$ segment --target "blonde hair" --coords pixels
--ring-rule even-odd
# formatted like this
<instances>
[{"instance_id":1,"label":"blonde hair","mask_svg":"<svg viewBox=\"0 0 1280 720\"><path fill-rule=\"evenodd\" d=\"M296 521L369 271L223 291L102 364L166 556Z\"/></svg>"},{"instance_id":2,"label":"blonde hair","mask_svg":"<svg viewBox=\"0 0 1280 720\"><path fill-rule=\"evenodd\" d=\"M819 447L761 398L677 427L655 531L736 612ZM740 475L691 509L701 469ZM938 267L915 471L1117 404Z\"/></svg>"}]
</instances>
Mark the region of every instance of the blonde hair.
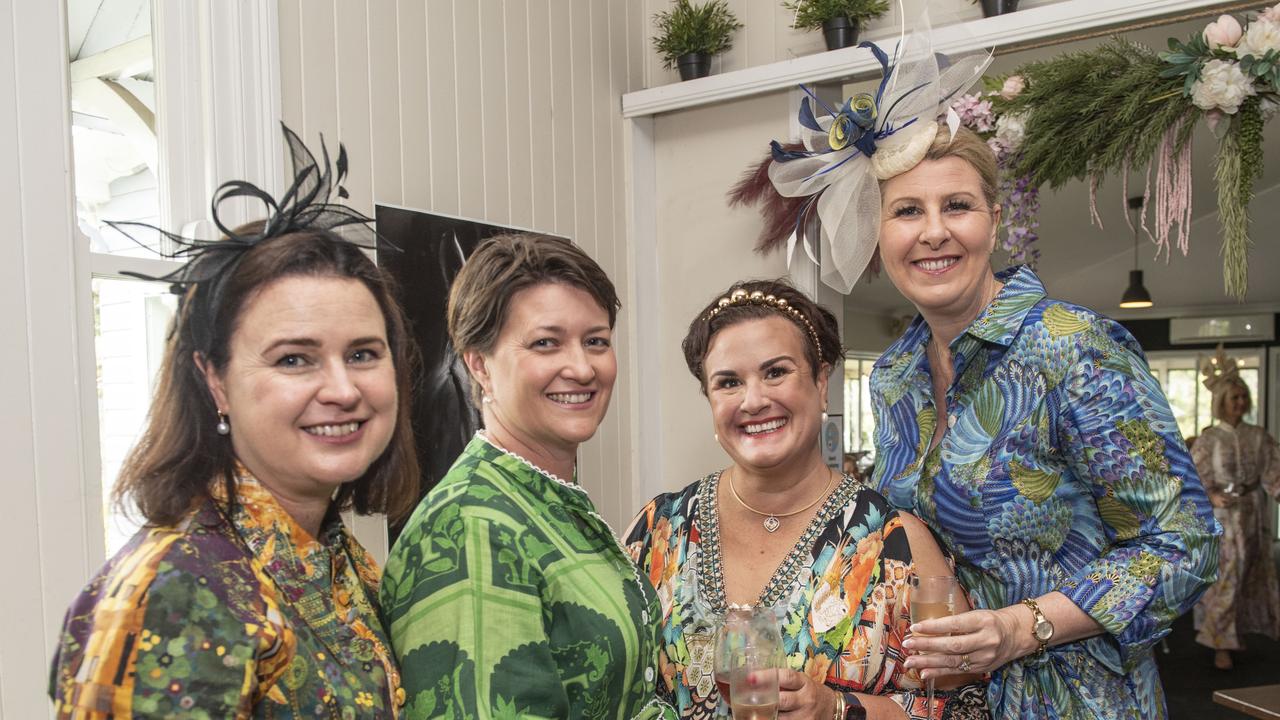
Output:
<instances>
[{"instance_id":1,"label":"blonde hair","mask_svg":"<svg viewBox=\"0 0 1280 720\"><path fill-rule=\"evenodd\" d=\"M1253 409L1253 403L1251 391L1243 379L1238 376L1223 382L1221 390L1213 394L1211 404L1212 416L1216 419L1223 419L1227 397L1232 387L1240 387L1244 393L1246 398L1246 404L1243 415L1247 415Z\"/></svg>"},{"instance_id":2,"label":"blonde hair","mask_svg":"<svg viewBox=\"0 0 1280 720\"><path fill-rule=\"evenodd\" d=\"M958 128L953 139L945 123L939 123L939 129L934 141L924 157L928 160L939 160L950 157L956 157L968 163L979 175L984 198L989 205L995 207L998 195L999 172L995 154L987 144L973 131L963 127Z\"/></svg>"}]
</instances>

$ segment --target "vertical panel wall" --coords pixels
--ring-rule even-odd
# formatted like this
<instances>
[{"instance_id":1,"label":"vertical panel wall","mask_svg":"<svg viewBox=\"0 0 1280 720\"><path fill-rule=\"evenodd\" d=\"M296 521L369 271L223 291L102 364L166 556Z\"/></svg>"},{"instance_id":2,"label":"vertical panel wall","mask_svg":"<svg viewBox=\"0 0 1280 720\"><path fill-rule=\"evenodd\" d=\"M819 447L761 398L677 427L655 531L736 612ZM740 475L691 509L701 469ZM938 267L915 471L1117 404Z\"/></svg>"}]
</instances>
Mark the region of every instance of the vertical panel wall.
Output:
<instances>
[{"instance_id":1,"label":"vertical panel wall","mask_svg":"<svg viewBox=\"0 0 1280 720\"><path fill-rule=\"evenodd\" d=\"M85 494L85 458L81 451L81 370L85 355L77 341L77 298L72 281L76 266L76 234L71 170L65 3L0 0L0 98L0 218L0 330L8 346L0 365L0 453L5 459L5 518L0 524L0 545L13 550L6 562L6 587L0 605L0 716L18 719L48 717L51 711L45 695L49 664L63 610L102 556L102 524L97 498Z\"/></svg>"},{"instance_id":2,"label":"vertical panel wall","mask_svg":"<svg viewBox=\"0 0 1280 720\"><path fill-rule=\"evenodd\" d=\"M344 141L351 157L351 204L370 215L378 202L568 236L594 256L614 280L624 301L630 296L623 171L623 122L620 116L620 95L638 88L647 56L634 40L647 34L633 0L325 0L279 0L279 15L283 120L311 141L322 131L329 142ZM581 453L580 478L603 514L619 531L635 510L632 499L628 330L637 307L623 308L617 340L620 376L606 423Z\"/></svg>"}]
</instances>

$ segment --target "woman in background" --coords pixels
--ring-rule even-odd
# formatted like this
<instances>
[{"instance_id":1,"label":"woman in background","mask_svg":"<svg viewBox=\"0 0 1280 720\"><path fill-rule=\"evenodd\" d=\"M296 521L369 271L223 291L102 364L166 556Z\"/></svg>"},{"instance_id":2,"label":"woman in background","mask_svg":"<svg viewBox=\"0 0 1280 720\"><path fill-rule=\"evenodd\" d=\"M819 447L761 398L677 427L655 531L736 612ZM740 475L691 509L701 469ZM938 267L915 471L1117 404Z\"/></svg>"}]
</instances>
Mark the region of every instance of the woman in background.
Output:
<instances>
[{"instance_id":1,"label":"woman in background","mask_svg":"<svg viewBox=\"0 0 1280 720\"><path fill-rule=\"evenodd\" d=\"M1203 596L1195 608L1196 642L1214 649L1214 666L1222 670L1233 669L1232 651L1244 650L1242 634L1253 633L1280 640L1280 591L1265 522L1266 495L1280 499L1280 447L1265 429L1242 420L1253 409L1249 388L1239 376L1236 360L1227 357L1220 346L1217 356L1204 365L1204 384L1212 394L1212 411L1218 422L1201 433L1192 449L1192 456L1223 531L1220 554L1218 580Z\"/></svg>"}]
</instances>

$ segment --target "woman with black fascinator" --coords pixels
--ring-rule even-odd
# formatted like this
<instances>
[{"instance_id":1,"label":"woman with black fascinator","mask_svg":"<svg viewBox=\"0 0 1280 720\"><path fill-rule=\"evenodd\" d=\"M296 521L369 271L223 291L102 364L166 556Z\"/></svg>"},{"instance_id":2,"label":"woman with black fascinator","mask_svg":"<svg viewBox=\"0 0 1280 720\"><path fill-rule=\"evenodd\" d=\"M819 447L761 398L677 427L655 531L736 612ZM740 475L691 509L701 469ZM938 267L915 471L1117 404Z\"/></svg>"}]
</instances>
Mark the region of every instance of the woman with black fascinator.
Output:
<instances>
[{"instance_id":1,"label":"woman with black fascinator","mask_svg":"<svg viewBox=\"0 0 1280 720\"><path fill-rule=\"evenodd\" d=\"M244 181L225 183L213 198L214 219L227 237L208 243L167 234L189 261L183 269L159 280L176 284L182 295L144 433L120 473L116 501L135 508L147 524L93 578L68 609L49 687L58 718L149 717L394 718L404 701L399 674L375 608L380 570L344 526L338 512L405 514L416 499L419 472L408 416L413 354L404 319L386 278L362 251L373 239L366 216L330 201L346 172L346 155L340 151L335 178L326 152L320 163L286 127L295 176L293 185L278 200ZM237 196L260 200L269 212L264 220L232 230L216 220L221 202Z\"/></svg>"}]
</instances>

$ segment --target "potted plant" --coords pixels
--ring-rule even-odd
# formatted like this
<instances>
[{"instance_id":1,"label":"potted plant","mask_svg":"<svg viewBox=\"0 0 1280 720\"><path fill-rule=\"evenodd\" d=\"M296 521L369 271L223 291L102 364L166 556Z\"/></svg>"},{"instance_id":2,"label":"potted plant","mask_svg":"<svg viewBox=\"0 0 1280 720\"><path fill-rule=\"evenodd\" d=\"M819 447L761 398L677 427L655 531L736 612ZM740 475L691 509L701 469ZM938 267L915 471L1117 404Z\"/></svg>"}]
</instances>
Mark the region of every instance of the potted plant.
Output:
<instances>
[{"instance_id":1,"label":"potted plant","mask_svg":"<svg viewBox=\"0 0 1280 720\"><path fill-rule=\"evenodd\" d=\"M742 27L725 0L712 0L701 5L695 5L689 0L674 0L672 9L655 13L654 20L658 33L653 39L655 48L663 58L665 69L678 67L682 81L709 75L711 57L731 48L733 32Z\"/></svg>"},{"instance_id":2,"label":"potted plant","mask_svg":"<svg viewBox=\"0 0 1280 720\"><path fill-rule=\"evenodd\" d=\"M853 46L857 41L860 24L883 15L889 8L888 0L788 0L782 5L795 13L793 27L802 30L815 30L822 28L827 49L832 50Z\"/></svg>"},{"instance_id":3,"label":"potted plant","mask_svg":"<svg viewBox=\"0 0 1280 720\"><path fill-rule=\"evenodd\" d=\"M1017 10L1018 0L970 0L975 3L980 2L983 12L984 17L990 17L1013 12Z\"/></svg>"}]
</instances>

